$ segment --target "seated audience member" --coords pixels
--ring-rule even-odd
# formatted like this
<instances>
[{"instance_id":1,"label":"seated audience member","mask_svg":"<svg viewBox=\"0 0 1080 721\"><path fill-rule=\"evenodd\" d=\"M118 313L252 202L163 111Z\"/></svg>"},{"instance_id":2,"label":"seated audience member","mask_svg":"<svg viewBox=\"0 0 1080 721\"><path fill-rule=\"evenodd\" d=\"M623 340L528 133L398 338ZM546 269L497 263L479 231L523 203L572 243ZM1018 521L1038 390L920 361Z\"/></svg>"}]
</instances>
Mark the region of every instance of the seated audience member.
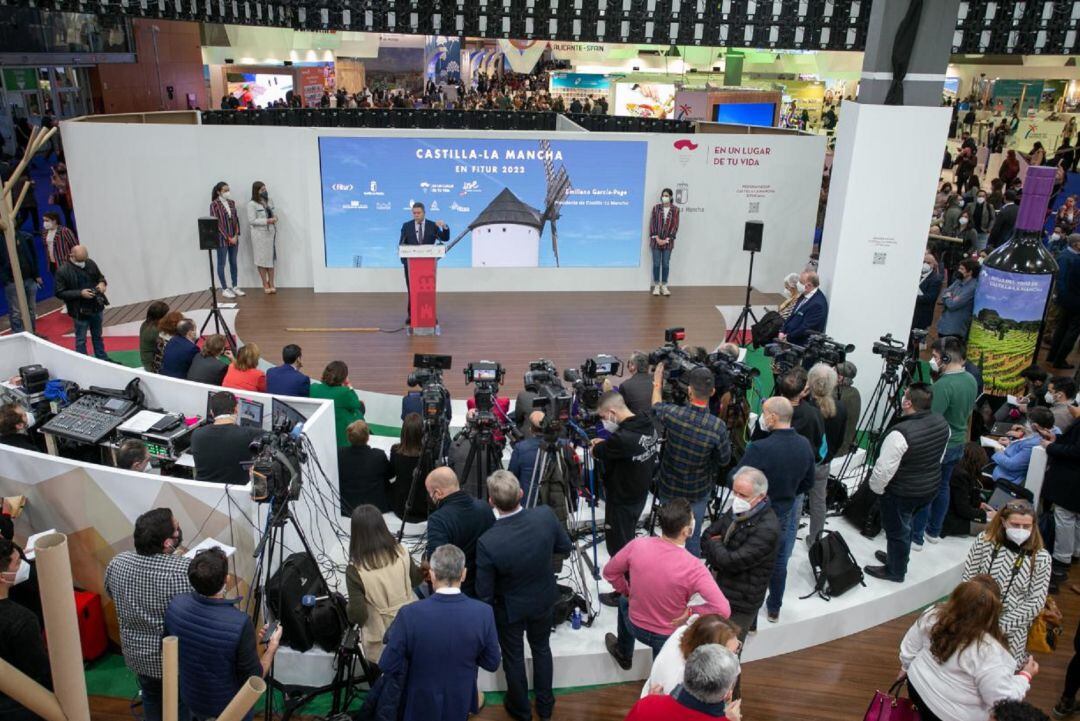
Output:
<instances>
[{"instance_id":1,"label":"seated audience member","mask_svg":"<svg viewBox=\"0 0 1080 721\"><path fill-rule=\"evenodd\" d=\"M137 439L126 439L120 445L116 452L116 467L121 469L147 472L150 468L151 456L144 442Z\"/></svg>"},{"instance_id":2,"label":"seated audience member","mask_svg":"<svg viewBox=\"0 0 1080 721\"><path fill-rule=\"evenodd\" d=\"M712 718L725 719L725 705L730 700L741 669L738 659L729 649L716 644L706 644L695 649L686 660L683 683L672 695L652 694L637 700L624 721L701 721Z\"/></svg>"},{"instance_id":3,"label":"seated audience member","mask_svg":"<svg viewBox=\"0 0 1080 721\"><path fill-rule=\"evenodd\" d=\"M686 550L685 545L692 531L694 520L689 502L684 499L673 499L662 506L658 513L662 537L641 537L633 540L604 566L603 576L621 596L619 603L618 633L605 635L606 649L625 671L631 668L635 639L651 648L654 659L660 651L668 637L693 614L716 613L728 618L731 612L729 603L706 568ZM705 602L690 607L690 599L698 593Z\"/></svg>"},{"instance_id":4,"label":"seated audience member","mask_svg":"<svg viewBox=\"0 0 1080 721\"><path fill-rule=\"evenodd\" d=\"M419 461L423 431L423 422L420 415L413 413L405 417L400 433L399 442L391 447L390 460L394 475L390 490L390 508L399 518L406 519L406 506L414 480L415 470ZM408 511L408 521L413 522L426 519L428 511L428 502L424 497L419 485L420 479L416 479L417 487L413 494L411 506Z\"/></svg>"},{"instance_id":5,"label":"seated audience member","mask_svg":"<svg viewBox=\"0 0 1080 721\"><path fill-rule=\"evenodd\" d=\"M946 602L932 607L921 615L902 640L900 648L901 674L906 677L909 695L919 712L922 721L983 721L988 718L993 705L1003 699L1022 700L1030 687L1032 677L1038 672L1038 665L1030 655L1020 672L999 625L1002 610L1001 591L996 581L988 575L978 575L956 587Z\"/></svg>"},{"instance_id":6,"label":"seated audience member","mask_svg":"<svg viewBox=\"0 0 1080 721\"><path fill-rule=\"evenodd\" d=\"M416 600L414 589L422 580L421 574L408 552L389 531L380 511L374 506L365 503L352 510L348 568L346 572L346 583L348 598L347 614L349 622L362 627L362 639L364 651L368 659L378 659L383 649L383 640L398 612L403 606Z\"/></svg>"},{"instance_id":7,"label":"seated audience member","mask_svg":"<svg viewBox=\"0 0 1080 721\"><path fill-rule=\"evenodd\" d=\"M1074 423L1074 417L1070 412L1070 406L1077 394L1077 384L1071 379L1064 377L1054 377L1049 380L1047 391L1044 398L1054 417L1054 424L1061 433L1065 433Z\"/></svg>"},{"instance_id":8,"label":"seated audience member","mask_svg":"<svg viewBox=\"0 0 1080 721\"><path fill-rule=\"evenodd\" d=\"M460 587L469 573L462 550L451 544L443 544L433 553L430 560L433 594L429 598L402 607L387 634L386 645L378 662L383 675L375 684L365 703L365 709L399 708L396 718L405 721L432 721L436 719L464 719L480 710L476 691L478 667L495 673L502 658L491 606L467 597ZM373 718L383 718L377 710Z\"/></svg>"},{"instance_id":9,"label":"seated audience member","mask_svg":"<svg viewBox=\"0 0 1080 721\"><path fill-rule=\"evenodd\" d=\"M943 527L943 536L963 536L974 535L985 529L985 525L988 521L987 512L993 509L984 501L982 478L982 472L988 461L986 453L979 442L967 442L964 447L964 453L954 470L950 480L950 489L949 508Z\"/></svg>"},{"instance_id":10,"label":"seated audience member","mask_svg":"<svg viewBox=\"0 0 1080 721\"><path fill-rule=\"evenodd\" d=\"M156 343L153 365L154 372L160 372L163 360L165 347L176 333L177 326L184 318L183 314L178 311L168 311L161 319L158 324L159 333Z\"/></svg>"},{"instance_id":11,"label":"seated audience member","mask_svg":"<svg viewBox=\"0 0 1080 721\"><path fill-rule=\"evenodd\" d=\"M29 564L22 557L19 547L9 540L0 538L0 658L47 689L52 689L52 681L49 658L42 639L42 632L36 615L30 610L10 599L9 595L13 587L29 577ZM0 717L6 721L39 721L39 717L13 699L0 692Z\"/></svg>"},{"instance_id":12,"label":"seated audience member","mask_svg":"<svg viewBox=\"0 0 1080 721\"><path fill-rule=\"evenodd\" d=\"M139 342L140 358L143 368L150 372L158 372L158 367L155 362L155 358L157 351L157 344L160 333L158 325L161 320L169 311L169 305L161 300L153 302L148 306L145 319L139 329Z\"/></svg>"},{"instance_id":13,"label":"seated audience member","mask_svg":"<svg viewBox=\"0 0 1080 721\"><path fill-rule=\"evenodd\" d=\"M196 480L227 484L243 485L249 483L249 464L253 457L248 445L262 434L262 429L238 426L238 402L236 396L227 391L220 391L211 396L209 407L212 417L212 423L198 428L192 433L190 450L195 462L195 476Z\"/></svg>"},{"instance_id":14,"label":"seated audience member","mask_svg":"<svg viewBox=\"0 0 1080 721\"><path fill-rule=\"evenodd\" d=\"M541 444L543 440L541 431L544 417L544 411L533 411L528 416L529 432L527 436L513 445L511 456L507 469L517 477L525 498L528 499L535 467Z\"/></svg>"},{"instance_id":15,"label":"seated audience member","mask_svg":"<svg viewBox=\"0 0 1080 721\"><path fill-rule=\"evenodd\" d=\"M168 376L182 379L186 378L193 360L199 353L197 343L197 332L195 322L186 317L177 324L176 333L167 343L164 349L162 363L158 373Z\"/></svg>"},{"instance_id":16,"label":"seated audience member","mask_svg":"<svg viewBox=\"0 0 1080 721\"><path fill-rule=\"evenodd\" d=\"M461 549L464 554L467 567L475 569L476 547L480 536L494 524L494 517L489 506L486 502L473 498L461 489L457 476L450 467L441 467L433 470L425 480L425 489L435 509L429 516L427 522L427 544L426 555L430 558L439 547L449 544ZM461 585L462 591L467 595L475 598L475 577L466 576Z\"/></svg>"},{"instance_id":17,"label":"seated audience member","mask_svg":"<svg viewBox=\"0 0 1080 721\"><path fill-rule=\"evenodd\" d=\"M338 448L338 462L341 512L342 516L349 516L354 508L365 503L376 506L382 514L390 509L386 490L393 472L384 450L368 446L370 431L365 421L355 421L346 429L350 446Z\"/></svg>"},{"instance_id":18,"label":"seated audience member","mask_svg":"<svg viewBox=\"0 0 1080 721\"><path fill-rule=\"evenodd\" d=\"M687 623L675 630L665 643L653 662L649 676L642 688L641 697L654 693L671 694L683 681L686 658L698 647L709 644L718 644L738 655L742 645L739 639L742 634L739 627L730 620L717 614L707 614L702 616L692 616Z\"/></svg>"},{"instance_id":19,"label":"seated audience member","mask_svg":"<svg viewBox=\"0 0 1080 721\"><path fill-rule=\"evenodd\" d=\"M1020 375L1025 379L1024 393L1020 398L1021 411L1026 412L1027 407L1044 406L1049 406L1044 397L1047 389L1048 373L1037 365L1032 365L1022 371ZM1003 408L1009 408L1006 404Z\"/></svg>"},{"instance_id":20,"label":"seated audience member","mask_svg":"<svg viewBox=\"0 0 1080 721\"><path fill-rule=\"evenodd\" d=\"M221 385L226 388L258 392L266 392L266 379L264 371L259 369L260 351L259 347L253 343L248 343L239 349L233 362L228 368Z\"/></svg>"},{"instance_id":21,"label":"seated audience member","mask_svg":"<svg viewBox=\"0 0 1080 721\"><path fill-rule=\"evenodd\" d=\"M333 400L337 441L339 447L348 446L347 427L356 420L364 420L365 406L351 386L348 378L349 368L343 361L332 361L325 368L322 377L322 383L310 387L310 398Z\"/></svg>"},{"instance_id":22,"label":"seated audience member","mask_svg":"<svg viewBox=\"0 0 1080 721\"><path fill-rule=\"evenodd\" d=\"M179 655L179 693L183 702L196 718L218 717L250 677L263 677L268 672L279 645L284 627L279 625L270 638L260 657L254 626L248 614L238 608L240 597L226 598L228 560L223 550L216 547L199 551L189 564L188 576L193 592L177 596L169 604L165 614L165 634L176 636L183 651Z\"/></svg>"},{"instance_id":23,"label":"seated audience member","mask_svg":"<svg viewBox=\"0 0 1080 721\"><path fill-rule=\"evenodd\" d=\"M732 505L702 534L702 548L706 564L713 573L718 586L731 605L731 619L741 630L738 641L744 641L764 601L781 542L780 525L768 494L769 484L765 475L757 469L743 466L734 474L732 486Z\"/></svg>"},{"instance_id":24,"label":"seated audience member","mask_svg":"<svg viewBox=\"0 0 1080 721\"><path fill-rule=\"evenodd\" d=\"M1005 480L1024 486L1033 448L1038 447L1045 436L1053 433L1055 422L1054 416L1051 410L1043 407L1031 407L1028 412L1029 427L1022 438L1004 438L999 441L1005 446L1003 450L994 453L990 460L995 464L992 474L993 480Z\"/></svg>"},{"instance_id":25,"label":"seated audience member","mask_svg":"<svg viewBox=\"0 0 1080 721\"><path fill-rule=\"evenodd\" d=\"M230 364L220 359L223 354L231 358L231 352L226 350L226 340L224 336L219 334L213 334L204 339L203 346L198 355L193 358L187 374L188 380L219 386L222 384Z\"/></svg>"},{"instance_id":26,"label":"seated audience member","mask_svg":"<svg viewBox=\"0 0 1080 721\"><path fill-rule=\"evenodd\" d=\"M134 551L121 551L110 560L105 570L104 590L113 600L118 621L121 647L126 665L135 675L140 690L145 718L149 721L160 721L162 717L162 668L161 639L166 635L164 628L166 610L173 599L192 590L188 577L189 560L177 551L182 545L183 535L178 522L169 508L156 508L136 518L133 534ZM183 719L188 715L181 698L179 718Z\"/></svg>"},{"instance_id":27,"label":"seated audience member","mask_svg":"<svg viewBox=\"0 0 1080 721\"><path fill-rule=\"evenodd\" d=\"M0 408L0 445L5 445L35 451L39 450L29 435L29 420L25 409L17 403L5 403Z\"/></svg>"},{"instance_id":28,"label":"seated audience member","mask_svg":"<svg viewBox=\"0 0 1080 721\"><path fill-rule=\"evenodd\" d=\"M300 397L308 397L310 393L310 378L299 370L303 367L301 348L293 343L284 347L282 351L282 364L266 371L266 392L277 395Z\"/></svg>"}]
</instances>

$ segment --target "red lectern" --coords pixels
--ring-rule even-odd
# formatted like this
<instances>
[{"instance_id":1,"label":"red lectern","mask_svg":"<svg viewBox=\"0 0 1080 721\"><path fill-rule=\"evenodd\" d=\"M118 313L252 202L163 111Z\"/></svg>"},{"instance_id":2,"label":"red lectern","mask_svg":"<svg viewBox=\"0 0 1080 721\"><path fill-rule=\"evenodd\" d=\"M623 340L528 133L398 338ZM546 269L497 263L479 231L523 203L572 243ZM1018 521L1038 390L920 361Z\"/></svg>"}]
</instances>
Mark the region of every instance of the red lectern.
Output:
<instances>
[{"instance_id":1,"label":"red lectern","mask_svg":"<svg viewBox=\"0 0 1080 721\"><path fill-rule=\"evenodd\" d=\"M408 266L410 286L409 304L411 321L410 332L416 335L438 335L440 331L437 321L436 294L436 268L438 259L445 255L445 247L441 245L400 245L399 250L399 257L405 260Z\"/></svg>"}]
</instances>

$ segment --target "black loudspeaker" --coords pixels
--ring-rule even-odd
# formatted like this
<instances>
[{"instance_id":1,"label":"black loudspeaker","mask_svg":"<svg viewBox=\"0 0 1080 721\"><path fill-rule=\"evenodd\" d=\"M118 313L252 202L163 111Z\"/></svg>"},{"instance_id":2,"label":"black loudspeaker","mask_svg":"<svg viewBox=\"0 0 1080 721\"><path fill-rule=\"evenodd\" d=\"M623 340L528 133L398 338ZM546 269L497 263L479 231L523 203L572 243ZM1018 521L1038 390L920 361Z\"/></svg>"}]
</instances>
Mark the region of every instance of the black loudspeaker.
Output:
<instances>
[{"instance_id":1,"label":"black loudspeaker","mask_svg":"<svg viewBox=\"0 0 1080 721\"><path fill-rule=\"evenodd\" d=\"M743 251L761 252L762 248L763 228L763 223L760 221L746 221L744 231Z\"/></svg>"},{"instance_id":2,"label":"black loudspeaker","mask_svg":"<svg viewBox=\"0 0 1080 721\"><path fill-rule=\"evenodd\" d=\"M198 219L199 250L215 250L219 247L218 234L218 222L216 218L210 217L203 217Z\"/></svg>"}]
</instances>

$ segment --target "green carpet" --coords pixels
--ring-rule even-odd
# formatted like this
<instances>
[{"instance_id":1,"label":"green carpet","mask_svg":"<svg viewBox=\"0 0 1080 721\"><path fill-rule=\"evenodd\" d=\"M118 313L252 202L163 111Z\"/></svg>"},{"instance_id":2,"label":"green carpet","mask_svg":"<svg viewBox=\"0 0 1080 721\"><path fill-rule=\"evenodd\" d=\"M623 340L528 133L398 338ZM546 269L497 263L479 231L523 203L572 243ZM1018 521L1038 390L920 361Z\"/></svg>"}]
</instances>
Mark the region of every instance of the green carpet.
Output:
<instances>
[{"instance_id":1,"label":"green carpet","mask_svg":"<svg viewBox=\"0 0 1080 721\"><path fill-rule=\"evenodd\" d=\"M126 351L112 351L108 354L110 359L122 365L133 368L141 368L142 364L140 350L128 350Z\"/></svg>"}]
</instances>

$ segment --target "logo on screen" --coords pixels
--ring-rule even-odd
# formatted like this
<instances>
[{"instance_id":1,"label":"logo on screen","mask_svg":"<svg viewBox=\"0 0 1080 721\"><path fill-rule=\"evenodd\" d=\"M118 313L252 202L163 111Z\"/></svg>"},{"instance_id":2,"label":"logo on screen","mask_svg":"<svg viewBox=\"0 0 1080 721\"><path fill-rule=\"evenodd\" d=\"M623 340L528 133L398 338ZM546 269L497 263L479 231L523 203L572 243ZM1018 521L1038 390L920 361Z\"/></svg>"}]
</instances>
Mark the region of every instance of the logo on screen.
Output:
<instances>
[{"instance_id":1,"label":"logo on screen","mask_svg":"<svg viewBox=\"0 0 1080 721\"><path fill-rule=\"evenodd\" d=\"M460 206L457 202L453 202L450 206L450 210L463 213L470 212L471 208L467 206Z\"/></svg>"},{"instance_id":2,"label":"logo on screen","mask_svg":"<svg viewBox=\"0 0 1080 721\"><path fill-rule=\"evenodd\" d=\"M432 201L430 208L431 211L435 212L440 210L437 201Z\"/></svg>"},{"instance_id":3,"label":"logo on screen","mask_svg":"<svg viewBox=\"0 0 1080 721\"><path fill-rule=\"evenodd\" d=\"M676 188L674 201L679 205L687 205L689 198L688 187L688 183L679 183Z\"/></svg>"},{"instance_id":4,"label":"logo on screen","mask_svg":"<svg viewBox=\"0 0 1080 721\"><path fill-rule=\"evenodd\" d=\"M428 182L424 181L419 184L419 187L426 193L431 185Z\"/></svg>"},{"instance_id":5,"label":"logo on screen","mask_svg":"<svg viewBox=\"0 0 1080 721\"><path fill-rule=\"evenodd\" d=\"M386 194L378 189L377 182L373 180L369 184L369 190L363 192L364 196L382 196Z\"/></svg>"},{"instance_id":6,"label":"logo on screen","mask_svg":"<svg viewBox=\"0 0 1080 721\"><path fill-rule=\"evenodd\" d=\"M392 204L388 202L376 202L376 209L382 211L391 210Z\"/></svg>"},{"instance_id":7,"label":"logo on screen","mask_svg":"<svg viewBox=\"0 0 1080 721\"><path fill-rule=\"evenodd\" d=\"M348 184L336 183L331 186L333 190L337 191L341 191L345 192L353 190L354 185Z\"/></svg>"},{"instance_id":8,"label":"logo on screen","mask_svg":"<svg viewBox=\"0 0 1080 721\"><path fill-rule=\"evenodd\" d=\"M673 142L673 147L678 150L695 150L700 146L687 139L681 139Z\"/></svg>"},{"instance_id":9,"label":"logo on screen","mask_svg":"<svg viewBox=\"0 0 1080 721\"><path fill-rule=\"evenodd\" d=\"M463 183L461 191L459 195L464 196L470 193L480 192L479 181L470 181Z\"/></svg>"}]
</instances>

